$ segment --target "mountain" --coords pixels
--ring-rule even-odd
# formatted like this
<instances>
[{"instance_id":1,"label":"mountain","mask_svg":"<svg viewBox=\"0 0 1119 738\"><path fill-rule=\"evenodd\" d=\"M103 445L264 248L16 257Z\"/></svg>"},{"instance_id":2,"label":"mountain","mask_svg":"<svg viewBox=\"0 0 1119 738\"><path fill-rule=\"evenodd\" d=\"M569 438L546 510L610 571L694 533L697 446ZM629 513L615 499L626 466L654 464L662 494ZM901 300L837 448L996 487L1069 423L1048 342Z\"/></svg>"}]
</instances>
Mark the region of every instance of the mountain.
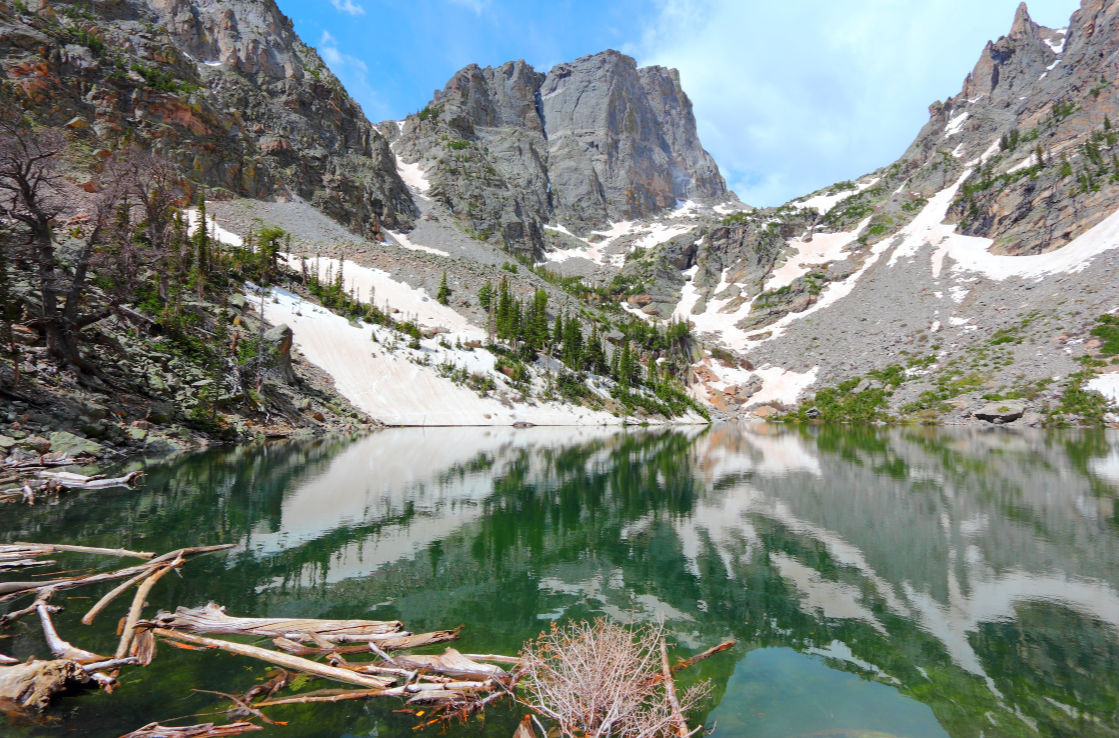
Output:
<instances>
[{"instance_id":1,"label":"mountain","mask_svg":"<svg viewBox=\"0 0 1119 738\"><path fill-rule=\"evenodd\" d=\"M777 208L730 216L717 228L696 232L685 242L658 246L657 263L685 277L674 313L730 353L726 360L708 356L697 368L697 392L719 408L772 411L802 402L800 417L831 419L904 419L950 423L972 417L989 402L1016 401L1002 419L1021 416L1026 423L1102 422L1108 402L1084 389L1104 390L1115 401L1107 315L1118 305L1114 285L1116 212L1119 207L1115 72L1119 3L1085 0L1065 29L1047 29L1033 22L1024 3L1018 9L1008 35L988 44L956 97L930 105L930 120L899 160L852 182L844 182Z\"/></svg>"},{"instance_id":2,"label":"mountain","mask_svg":"<svg viewBox=\"0 0 1119 738\"><path fill-rule=\"evenodd\" d=\"M544 224L556 223L581 236L610 224L650 216L689 200L715 204L734 199L711 156L701 147L690 100L682 89L678 71L656 66L638 68L632 57L610 50L558 65L543 75L521 60L494 68L471 65L457 72L421 111L402 122L394 148L400 157L423 168L432 188L429 195L453 212L472 232L496 236L510 250L537 257L544 249Z\"/></svg>"},{"instance_id":3,"label":"mountain","mask_svg":"<svg viewBox=\"0 0 1119 738\"><path fill-rule=\"evenodd\" d=\"M1006 36L986 45L958 95L930 106L929 120L897 162L775 208L754 210L737 201L698 139L692 107L675 70L638 66L632 58L609 50L538 72L523 61L460 70L415 115L373 126L272 1L116 0L103 3L0 3L2 94L41 126L65 128L73 143L74 183L95 192L94 169L130 141L169 157L187 183L191 201L204 190L213 238L245 265L244 243L282 243L282 294L260 308L268 320L290 324L293 342L357 410L391 422L428 423L438 405L443 423L582 422L692 415L680 393L726 417L787 415L805 420L955 422L980 418L1033 424L1104 423L1119 391L1111 373L1119 332L1115 325L1119 182L1114 81L1119 3L1085 0L1064 30L1043 28L1020 6ZM17 302L35 313L31 282L17 280ZM185 391L175 395L185 415L195 404ZM268 277L250 263L237 278ZM124 307L143 314L138 297Z\"/></svg>"},{"instance_id":4,"label":"mountain","mask_svg":"<svg viewBox=\"0 0 1119 738\"><path fill-rule=\"evenodd\" d=\"M133 140L170 157L193 182L207 189L207 197L303 198L347 226L377 236L381 226L406 226L417 211L397 172L388 146L314 50L302 42L273 2L223 2L219 0L118 0L96 3L0 3L0 49L5 81L2 95L46 125L65 126L92 148L108 149Z\"/></svg>"}]
</instances>

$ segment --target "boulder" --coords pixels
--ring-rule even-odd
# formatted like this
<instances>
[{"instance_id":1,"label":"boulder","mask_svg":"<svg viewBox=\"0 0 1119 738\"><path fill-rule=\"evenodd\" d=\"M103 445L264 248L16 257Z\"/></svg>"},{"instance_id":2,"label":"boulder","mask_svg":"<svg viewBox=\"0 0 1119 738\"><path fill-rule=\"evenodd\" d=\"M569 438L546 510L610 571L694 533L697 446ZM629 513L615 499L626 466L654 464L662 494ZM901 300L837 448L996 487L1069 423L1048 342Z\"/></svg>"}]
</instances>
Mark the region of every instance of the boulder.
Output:
<instances>
[{"instance_id":1,"label":"boulder","mask_svg":"<svg viewBox=\"0 0 1119 738\"><path fill-rule=\"evenodd\" d=\"M64 431L58 431L50 435L50 450L56 453L72 457L82 455L103 456L107 451L106 447L99 443Z\"/></svg>"},{"instance_id":2,"label":"boulder","mask_svg":"<svg viewBox=\"0 0 1119 738\"><path fill-rule=\"evenodd\" d=\"M293 343L293 330L285 324L281 324L270 329L264 333L263 339L274 361L274 370L280 379L287 384L295 381L296 377L291 365L291 350Z\"/></svg>"},{"instance_id":3,"label":"boulder","mask_svg":"<svg viewBox=\"0 0 1119 738\"><path fill-rule=\"evenodd\" d=\"M1021 400L1001 400L991 402L973 413L975 418L997 424L1002 424L1012 422L1022 417L1026 410L1026 403Z\"/></svg>"}]
</instances>

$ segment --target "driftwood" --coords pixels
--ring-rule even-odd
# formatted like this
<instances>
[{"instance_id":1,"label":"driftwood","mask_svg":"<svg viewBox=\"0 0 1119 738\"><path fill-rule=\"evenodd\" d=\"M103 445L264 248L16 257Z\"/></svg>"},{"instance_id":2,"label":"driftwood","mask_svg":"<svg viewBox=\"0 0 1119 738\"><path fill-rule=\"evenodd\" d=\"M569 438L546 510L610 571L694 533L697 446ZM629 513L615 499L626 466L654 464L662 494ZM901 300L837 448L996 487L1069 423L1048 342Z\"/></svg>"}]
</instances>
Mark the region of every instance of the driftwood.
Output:
<instances>
[{"instance_id":1,"label":"driftwood","mask_svg":"<svg viewBox=\"0 0 1119 738\"><path fill-rule=\"evenodd\" d=\"M118 549L61 544L46 544L19 542L8 544L0 544L0 562L9 557L50 555L59 552L70 552L150 559L156 555L151 552L138 552L125 549Z\"/></svg>"},{"instance_id":2,"label":"driftwood","mask_svg":"<svg viewBox=\"0 0 1119 738\"><path fill-rule=\"evenodd\" d=\"M211 602L200 608L178 608L173 614L164 612L158 613L152 622L160 627L195 633L241 635L252 635L273 638L284 638L292 641L363 642L410 636L403 628L401 621L343 620L323 620L288 618L243 618L227 616L223 607Z\"/></svg>"},{"instance_id":3,"label":"driftwood","mask_svg":"<svg viewBox=\"0 0 1119 738\"><path fill-rule=\"evenodd\" d=\"M394 682L388 679L358 674L348 670L326 665L299 657L246 644L198 636L158 627L153 623L144 623L141 627L150 628L152 633L166 639L209 648L216 648L229 652L262 660L292 670L373 689L385 688Z\"/></svg>"},{"instance_id":4,"label":"driftwood","mask_svg":"<svg viewBox=\"0 0 1119 738\"><path fill-rule=\"evenodd\" d=\"M169 560L204 553L232 548L236 544L223 544L219 545L184 548L164 554L143 564L114 571L72 578L58 579L36 582L0 582L0 602L31 593L47 589L54 590L68 589L85 585L128 578L152 569Z\"/></svg>"},{"instance_id":5,"label":"driftwood","mask_svg":"<svg viewBox=\"0 0 1119 738\"><path fill-rule=\"evenodd\" d=\"M104 489L116 487L130 487L144 474L140 471L133 471L121 477L111 478L105 478L101 476L87 476L66 472L38 471L37 476L56 482L63 488L70 490L89 490Z\"/></svg>"},{"instance_id":6,"label":"driftwood","mask_svg":"<svg viewBox=\"0 0 1119 738\"><path fill-rule=\"evenodd\" d=\"M48 660L49 661L34 660L9 666L0 666L0 699L7 699L22 707L40 711L46 708L53 696L71 687L88 683L92 679L76 662L64 659Z\"/></svg>"},{"instance_id":7,"label":"driftwood","mask_svg":"<svg viewBox=\"0 0 1119 738\"><path fill-rule=\"evenodd\" d=\"M134 471L120 477L106 478L102 475L89 476L65 471L50 471L52 467L66 466L78 463L75 459L64 457L53 459L41 456L38 461L16 463L6 462L0 468L4 484L15 482L17 486L0 491L0 502L22 501L33 505L37 497L45 495L52 495L69 490L97 490L118 487L130 487L144 474L139 471ZM29 477L36 477L34 483Z\"/></svg>"},{"instance_id":8,"label":"driftwood","mask_svg":"<svg viewBox=\"0 0 1119 738\"><path fill-rule=\"evenodd\" d=\"M461 625L459 628L402 636L390 637L374 642L379 648L386 651L403 650L450 641L457 639L461 630ZM330 644L311 646L296 642L290 639L281 637L273 639L274 645L283 650L301 656L334 653L343 654L368 653L373 642L347 645Z\"/></svg>"},{"instance_id":9,"label":"driftwood","mask_svg":"<svg viewBox=\"0 0 1119 738\"><path fill-rule=\"evenodd\" d=\"M153 586L163 575L182 564L183 558L181 555L174 560L153 570L149 576L138 587L124 625L122 629L122 635L115 654L113 658L122 658L128 653L137 623L139 621L143 605Z\"/></svg>"},{"instance_id":10,"label":"driftwood","mask_svg":"<svg viewBox=\"0 0 1119 738\"><path fill-rule=\"evenodd\" d=\"M504 670L491 664L484 664L471 660L453 648L447 648L442 655L401 655L394 657L393 663L402 668L423 670L456 677L469 677L485 679L502 679L510 676Z\"/></svg>"},{"instance_id":11,"label":"driftwood","mask_svg":"<svg viewBox=\"0 0 1119 738\"><path fill-rule=\"evenodd\" d=\"M464 654L450 647L440 654L409 654L406 650L457 639L461 628L415 634L407 632L401 622L352 619L261 618L232 617L218 604L159 613L149 621L140 620L145 602L159 579L182 565L192 555L231 548L227 545L182 548L160 555L119 549L27 543L0 544L0 568L5 564L44 563L40 557L60 551L146 558L143 563L116 570L40 581L0 583L0 601L34 593L33 604L0 617L0 625L36 613L54 660L19 663L0 654L0 701L9 700L20 706L43 709L54 694L73 686L96 682L111 692L118 669L130 665L147 665L154 658L156 639L184 649L217 649L282 667L276 675L241 696L212 691L233 703L226 725L165 726L154 721L124 738L199 738L229 735L262 729L254 720L274 724L261 710L265 707L373 698L399 698L410 704L432 705L432 718L417 729L482 712L489 703L510 697L536 711L519 726L516 738L533 736L533 722L545 732L536 715L559 720L559 714L521 700L518 688L532 687L528 677L547 666L529 649L520 656L493 654ZM115 653L109 658L80 648L60 637L52 621L49 600L55 591L122 579L81 618L87 624L132 586L136 586ZM663 689L667 705L666 730L680 738L691 736L684 715L695 703L692 689L678 695L672 674L734 645L731 640L670 666L661 630L656 634L660 667L647 675L628 674L641 690ZM291 672L349 684L360 689L318 691L281 697L276 693L292 684ZM268 638L279 650L209 636L213 633ZM75 482L75 474L52 474L49 483ZM348 662L345 655L366 655L371 660ZM101 481L87 476L76 482L85 484ZM323 655L328 663L302 657ZM630 634L623 634L623 642L633 647Z\"/></svg>"},{"instance_id":12,"label":"driftwood","mask_svg":"<svg viewBox=\"0 0 1119 738\"><path fill-rule=\"evenodd\" d=\"M238 722L220 726L210 723L179 727L169 727L153 722L127 734L121 738L214 738L239 734L247 732L263 730L262 726L249 722Z\"/></svg>"}]
</instances>

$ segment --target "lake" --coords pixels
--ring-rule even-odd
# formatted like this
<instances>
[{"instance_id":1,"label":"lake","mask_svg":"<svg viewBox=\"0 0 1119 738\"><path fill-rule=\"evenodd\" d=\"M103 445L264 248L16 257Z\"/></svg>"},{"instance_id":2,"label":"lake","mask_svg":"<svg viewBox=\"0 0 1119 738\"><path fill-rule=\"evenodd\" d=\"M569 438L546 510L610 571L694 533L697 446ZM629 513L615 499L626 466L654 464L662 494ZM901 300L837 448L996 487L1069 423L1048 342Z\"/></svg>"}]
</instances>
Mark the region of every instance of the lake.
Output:
<instances>
[{"instance_id":1,"label":"lake","mask_svg":"<svg viewBox=\"0 0 1119 738\"><path fill-rule=\"evenodd\" d=\"M1079 432L722 425L682 430L456 428L386 430L369 436L218 449L148 465L139 489L69 494L56 504L4 507L3 539L166 551L182 546L232 542L236 549L195 559L157 585L146 611L219 602L233 615L400 619L414 632L464 625L458 648L465 652L512 653L552 622L606 616L622 621L663 619L681 657L733 637L739 645L690 669L689 679L710 679L714 690L702 718L718 737L1119 736L1119 435ZM222 699L192 688L243 693L268 670L258 662L223 653L178 650L162 645L151 667L126 669L116 694L89 692L60 699L42 721L0 717L0 735L116 736L142 725L221 710ZM271 708L269 716L289 723L262 736L408 736L417 720L393 700ZM88 628L77 621L104 589L59 593L61 636L93 651L112 652L129 594ZM497 708L448 734L510 737L521 712ZM0 653L47 655L34 618L0 634ZM59 567L106 566L104 557L58 555Z\"/></svg>"}]
</instances>

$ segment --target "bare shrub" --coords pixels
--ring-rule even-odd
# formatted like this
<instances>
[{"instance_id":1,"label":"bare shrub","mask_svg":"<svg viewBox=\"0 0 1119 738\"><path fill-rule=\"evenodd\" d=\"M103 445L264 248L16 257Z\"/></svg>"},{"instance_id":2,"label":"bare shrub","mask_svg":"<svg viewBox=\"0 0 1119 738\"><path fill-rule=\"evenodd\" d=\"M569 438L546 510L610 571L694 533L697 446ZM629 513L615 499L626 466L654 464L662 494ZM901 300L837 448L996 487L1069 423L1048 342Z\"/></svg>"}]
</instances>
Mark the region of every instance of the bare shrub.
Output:
<instances>
[{"instance_id":1,"label":"bare shrub","mask_svg":"<svg viewBox=\"0 0 1119 738\"><path fill-rule=\"evenodd\" d=\"M526 695L519 699L525 706L555 721L562 736L594 738L651 738L694 734L701 728L688 731L682 715L695 708L709 694L710 686L706 681L695 685L682 694L677 705L674 687L663 651L664 633L661 625L640 625L627 628L600 617L592 623L580 622L560 627L553 624L550 630L527 644L522 652L524 674L521 680Z\"/></svg>"}]
</instances>

